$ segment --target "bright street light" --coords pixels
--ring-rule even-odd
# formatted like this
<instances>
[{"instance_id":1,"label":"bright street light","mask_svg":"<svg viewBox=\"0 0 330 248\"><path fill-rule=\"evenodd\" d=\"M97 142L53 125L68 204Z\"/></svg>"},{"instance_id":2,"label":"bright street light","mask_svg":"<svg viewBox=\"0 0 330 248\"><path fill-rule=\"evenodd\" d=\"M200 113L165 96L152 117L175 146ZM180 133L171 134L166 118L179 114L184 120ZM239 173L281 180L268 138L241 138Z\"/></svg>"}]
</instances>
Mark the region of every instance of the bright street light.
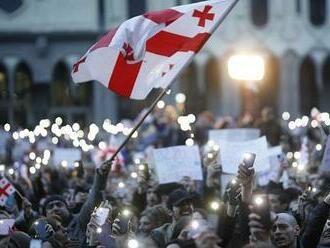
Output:
<instances>
[{"instance_id":1,"label":"bright street light","mask_svg":"<svg viewBox=\"0 0 330 248\"><path fill-rule=\"evenodd\" d=\"M259 81L263 79L265 74L265 62L262 56L256 55L246 55L240 54L242 55L234 55L229 58L228 63L228 71L231 78L236 80L249 81Z\"/></svg>"}]
</instances>

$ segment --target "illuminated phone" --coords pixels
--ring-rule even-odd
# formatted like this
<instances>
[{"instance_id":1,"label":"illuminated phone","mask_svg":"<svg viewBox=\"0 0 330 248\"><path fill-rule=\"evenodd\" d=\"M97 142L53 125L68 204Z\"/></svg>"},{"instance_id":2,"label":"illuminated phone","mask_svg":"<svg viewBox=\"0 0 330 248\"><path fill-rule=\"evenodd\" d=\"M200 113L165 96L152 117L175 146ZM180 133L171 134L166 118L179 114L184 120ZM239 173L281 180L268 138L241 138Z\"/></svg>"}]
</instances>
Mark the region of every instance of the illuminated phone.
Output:
<instances>
[{"instance_id":1,"label":"illuminated phone","mask_svg":"<svg viewBox=\"0 0 330 248\"><path fill-rule=\"evenodd\" d=\"M123 235L124 234L128 232L128 228L129 222L131 218L131 216L130 212L126 210L126 211L124 210L123 212L118 214L117 218L118 218L120 222L119 221L120 231Z\"/></svg>"},{"instance_id":2,"label":"illuminated phone","mask_svg":"<svg viewBox=\"0 0 330 248\"><path fill-rule=\"evenodd\" d=\"M31 239L30 243L29 248L42 248L42 241L40 240L35 239Z\"/></svg>"},{"instance_id":3,"label":"illuminated phone","mask_svg":"<svg viewBox=\"0 0 330 248\"><path fill-rule=\"evenodd\" d=\"M255 161L256 157L256 154L254 153L245 153L244 156L243 161L245 166L250 167L248 168L253 167L253 165Z\"/></svg>"},{"instance_id":4,"label":"illuminated phone","mask_svg":"<svg viewBox=\"0 0 330 248\"><path fill-rule=\"evenodd\" d=\"M253 210L254 208L253 212L260 216L261 220L260 218L261 225L262 223L264 227L269 230L271 228L272 222L271 224L271 219L269 203L268 198L266 194L257 194L252 197Z\"/></svg>"},{"instance_id":5,"label":"illuminated phone","mask_svg":"<svg viewBox=\"0 0 330 248\"><path fill-rule=\"evenodd\" d=\"M46 220L38 220L33 224L34 226L34 228L36 232L36 236L38 239L45 240L49 237L49 233L47 231L46 227L48 223Z\"/></svg>"},{"instance_id":6,"label":"illuminated phone","mask_svg":"<svg viewBox=\"0 0 330 248\"><path fill-rule=\"evenodd\" d=\"M108 217L110 209L108 208L100 207L96 209L96 221L99 226L103 226L105 223Z\"/></svg>"}]
</instances>

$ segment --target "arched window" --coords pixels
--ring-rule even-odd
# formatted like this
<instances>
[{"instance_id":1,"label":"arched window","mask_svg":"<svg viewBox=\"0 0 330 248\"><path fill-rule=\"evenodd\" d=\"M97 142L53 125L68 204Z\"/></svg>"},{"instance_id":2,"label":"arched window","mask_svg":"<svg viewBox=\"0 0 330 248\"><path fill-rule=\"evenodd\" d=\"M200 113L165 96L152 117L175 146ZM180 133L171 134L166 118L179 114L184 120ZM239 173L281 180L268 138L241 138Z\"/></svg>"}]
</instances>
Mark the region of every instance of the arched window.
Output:
<instances>
[{"instance_id":1,"label":"arched window","mask_svg":"<svg viewBox=\"0 0 330 248\"><path fill-rule=\"evenodd\" d=\"M330 97L329 99L330 91L330 54L326 59L323 65L322 72L322 77L323 89L320 95L320 107L321 111L325 111L330 112Z\"/></svg>"},{"instance_id":2,"label":"arched window","mask_svg":"<svg viewBox=\"0 0 330 248\"><path fill-rule=\"evenodd\" d=\"M2 65L0 63L0 101L8 98L8 84L6 68Z\"/></svg>"},{"instance_id":3,"label":"arched window","mask_svg":"<svg viewBox=\"0 0 330 248\"><path fill-rule=\"evenodd\" d=\"M313 61L310 57L306 57L308 58L305 58L301 65L300 70L300 105L301 113L304 114L309 114L311 109L314 107L318 107L318 91L316 81L316 69Z\"/></svg>"},{"instance_id":4,"label":"arched window","mask_svg":"<svg viewBox=\"0 0 330 248\"><path fill-rule=\"evenodd\" d=\"M146 0L129 0L128 3L128 14L129 18L140 15L144 14L146 11Z\"/></svg>"},{"instance_id":5,"label":"arched window","mask_svg":"<svg viewBox=\"0 0 330 248\"><path fill-rule=\"evenodd\" d=\"M179 78L180 86L180 91L186 95L186 97L185 108L187 113L198 113L203 110L203 102L197 83L197 76L196 65L192 62L181 74Z\"/></svg>"},{"instance_id":6,"label":"arched window","mask_svg":"<svg viewBox=\"0 0 330 248\"><path fill-rule=\"evenodd\" d=\"M69 106L73 104L73 99L71 95L69 82L70 84L69 73L66 64L62 62L59 62L55 67L53 75L53 81L51 84L51 105L54 107L60 107Z\"/></svg>"},{"instance_id":7,"label":"arched window","mask_svg":"<svg viewBox=\"0 0 330 248\"><path fill-rule=\"evenodd\" d=\"M326 20L327 16L327 5L326 0L310 0L310 19L311 23L315 26L320 26L324 24Z\"/></svg>"},{"instance_id":8,"label":"arched window","mask_svg":"<svg viewBox=\"0 0 330 248\"><path fill-rule=\"evenodd\" d=\"M280 75L279 70L279 63L278 59L274 56L273 55L269 55L266 60L265 67L265 74L264 78L260 84L260 102L261 108L266 106L271 107L272 107L275 111L278 105L279 83L280 78L279 75Z\"/></svg>"},{"instance_id":9,"label":"arched window","mask_svg":"<svg viewBox=\"0 0 330 248\"><path fill-rule=\"evenodd\" d=\"M268 7L268 0L251 0L251 9L250 7L251 13L252 21L254 25L258 27L262 27L266 25L268 21L268 16L269 12Z\"/></svg>"},{"instance_id":10,"label":"arched window","mask_svg":"<svg viewBox=\"0 0 330 248\"><path fill-rule=\"evenodd\" d=\"M1 64L0 65L0 116L1 116L0 120L0 124L2 124L2 125L8 122L8 106L7 108L8 100L8 85L7 72L5 67Z\"/></svg>"},{"instance_id":11,"label":"arched window","mask_svg":"<svg viewBox=\"0 0 330 248\"><path fill-rule=\"evenodd\" d=\"M28 118L28 114L31 110L32 96L32 75L30 70L28 66L24 63L20 63L16 68L14 76L15 82L14 97L14 119L17 124L23 126L30 124Z\"/></svg>"},{"instance_id":12,"label":"arched window","mask_svg":"<svg viewBox=\"0 0 330 248\"><path fill-rule=\"evenodd\" d=\"M207 87L206 94L205 99L206 97L206 109L210 109L211 111L215 113L219 111L217 108L218 108L220 101L221 93L220 95L221 89L221 77L220 70L221 72L220 64L217 58L212 58L207 62L205 71L206 87Z\"/></svg>"}]
</instances>

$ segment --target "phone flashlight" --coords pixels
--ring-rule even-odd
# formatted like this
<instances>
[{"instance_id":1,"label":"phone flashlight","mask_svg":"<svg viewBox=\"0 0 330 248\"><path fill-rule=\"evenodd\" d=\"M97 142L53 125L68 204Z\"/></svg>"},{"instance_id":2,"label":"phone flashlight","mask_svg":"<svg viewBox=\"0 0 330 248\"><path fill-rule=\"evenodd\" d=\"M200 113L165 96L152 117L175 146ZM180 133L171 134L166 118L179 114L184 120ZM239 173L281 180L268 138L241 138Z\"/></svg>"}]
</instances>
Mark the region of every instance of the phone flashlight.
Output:
<instances>
[{"instance_id":1,"label":"phone flashlight","mask_svg":"<svg viewBox=\"0 0 330 248\"><path fill-rule=\"evenodd\" d=\"M139 246L139 244L137 240L135 239L130 239L127 244L128 244L128 248L138 248Z\"/></svg>"},{"instance_id":2,"label":"phone flashlight","mask_svg":"<svg viewBox=\"0 0 330 248\"><path fill-rule=\"evenodd\" d=\"M256 196L254 199L254 203L258 206L260 206L264 203L264 199L260 196Z\"/></svg>"},{"instance_id":3,"label":"phone flashlight","mask_svg":"<svg viewBox=\"0 0 330 248\"><path fill-rule=\"evenodd\" d=\"M245 153L243 159L243 163L244 161L245 166L249 167L253 167L253 165L255 161L256 157L256 154L252 153Z\"/></svg>"},{"instance_id":4,"label":"phone flashlight","mask_svg":"<svg viewBox=\"0 0 330 248\"><path fill-rule=\"evenodd\" d=\"M219 202L215 201L212 201L210 204L211 209L215 211L217 211L220 207L220 206Z\"/></svg>"}]
</instances>

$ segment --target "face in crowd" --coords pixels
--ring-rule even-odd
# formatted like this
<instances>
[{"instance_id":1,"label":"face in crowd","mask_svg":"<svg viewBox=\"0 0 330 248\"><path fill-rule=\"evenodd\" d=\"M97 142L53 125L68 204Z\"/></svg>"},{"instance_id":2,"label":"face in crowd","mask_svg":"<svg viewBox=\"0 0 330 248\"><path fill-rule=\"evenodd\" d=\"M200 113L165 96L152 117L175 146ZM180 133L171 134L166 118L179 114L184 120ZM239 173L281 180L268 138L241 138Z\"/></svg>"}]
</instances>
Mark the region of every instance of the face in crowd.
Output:
<instances>
[{"instance_id":1,"label":"face in crowd","mask_svg":"<svg viewBox=\"0 0 330 248\"><path fill-rule=\"evenodd\" d=\"M194 208L192 203L191 200L185 200L174 206L173 207L172 211L173 217L175 220L179 220L181 217L186 216L191 216L193 214Z\"/></svg>"},{"instance_id":2,"label":"face in crowd","mask_svg":"<svg viewBox=\"0 0 330 248\"><path fill-rule=\"evenodd\" d=\"M284 213L279 213L281 214L277 214L277 218L271 230L271 238L272 242L276 247L281 248L288 248L295 247L300 230L299 226L296 221L294 217L292 215Z\"/></svg>"},{"instance_id":3,"label":"face in crowd","mask_svg":"<svg viewBox=\"0 0 330 248\"><path fill-rule=\"evenodd\" d=\"M330 244L330 220L328 219L324 227L323 232L321 236L319 244L325 246L329 246Z\"/></svg>"},{"instance_id":4,"label":"face in crowd","mask_svg":"<svg viewBox=\"0 0 330 248\"><path fill-rule=\"evenodd\" d=\"M141 234L147 236L153 229L157 227L155 223L148 215L145 215L141 217L139 221L139 230Z\"/></svg>"},{"instance_id":5,"label":"face in crowd","mask_svg":"<svg viewBox=\"0 0 330 248\"><path fill-rule=\"evenodd\" d=\"M276 194L268 194L268 198L270 207L270 210L276 213L282 213L287 211L288 205L286 202L281 202L280 197L280 195Z\"/></svg>"},{"instance_id":6,"label":"face in crowd","mask_svg":"<svg viewBox=\"0 0 330 248\"><path fill-rule=\"evenodd\" d=\"M147 190L146 197L147 205L150 207L154 206L160 203L160 200L154 189L150 188Z\"/></svg>"},{"instance_id":7,"label":"face in crowd","mask_svg":"<svg viewBox=\"0 0 330 248\"><path fill-rule=\"evenodd\" d=\"M65 222L69 219L70 215L70 213L65 203L61 201L57 200L55 200L50 202L49 202L46 207L46 215L48 216L52 215L56 215L58 216Z\"/></svg>"}]
</instances>

